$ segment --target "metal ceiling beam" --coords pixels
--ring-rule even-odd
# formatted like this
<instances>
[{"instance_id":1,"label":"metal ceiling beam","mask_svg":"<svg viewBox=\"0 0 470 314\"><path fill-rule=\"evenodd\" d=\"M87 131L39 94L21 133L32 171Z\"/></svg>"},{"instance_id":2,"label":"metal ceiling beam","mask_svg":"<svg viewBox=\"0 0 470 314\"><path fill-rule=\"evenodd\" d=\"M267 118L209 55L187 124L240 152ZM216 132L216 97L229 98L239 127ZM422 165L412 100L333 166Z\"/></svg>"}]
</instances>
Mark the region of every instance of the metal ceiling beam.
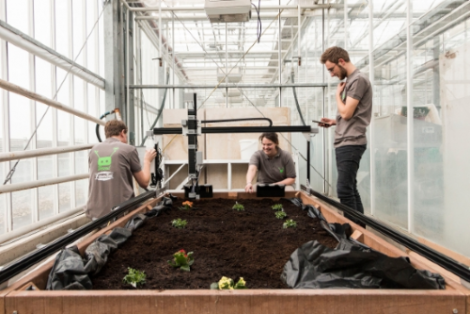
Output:
<instances>
[{"instance_id":1,"label":"metal ceiling beam","mask_svg":"<svg viewBox=\"0 0 470 314\"><path fill-rule=\"evenodd\" d=\"M275 88L298 87L325 87L328 85L325 83L297 83L295 84L219 84L218 86L210 85L130 85L129 88L132 89L163 89L167 88L176 89L211 89L216 88L220 89L225 88Z\"/></svg>"}]
</instances>

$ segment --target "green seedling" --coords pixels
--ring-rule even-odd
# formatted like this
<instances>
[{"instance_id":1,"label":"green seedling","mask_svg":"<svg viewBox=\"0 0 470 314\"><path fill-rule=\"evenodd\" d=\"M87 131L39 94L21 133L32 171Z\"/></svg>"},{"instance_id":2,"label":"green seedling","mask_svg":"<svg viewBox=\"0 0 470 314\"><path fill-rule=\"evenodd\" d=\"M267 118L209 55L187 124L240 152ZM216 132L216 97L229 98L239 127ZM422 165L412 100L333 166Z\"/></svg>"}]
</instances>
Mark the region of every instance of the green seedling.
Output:
<instances>
[{"instance_id":1,"label":"green seedling","mask_svg":"<svg viewBox=\"0 0 470 314\"><path fill-rule=\"evenodd\" d=\"M181 228L179 229L185 228L186 224L187 226L187 221L180 218L176 218L178 219L172 220L172 226L176 228Z\"/></svg>"},{"instance_id":2,"label":"green seedling","mask_svg":"<svg viewBox=\"0 0 470 314\"><path fill-rule=\"evenodd\" d=\"M285 218L288 215L283 211L277 211L276 210L275 215L277 219L281 219L281 220Z\"/></svg>"},{"instance_id":3,"label":"green seedling","mask_svg":"<svg viewBox=\"0 0 470 314\"><path fill-rule=\"evenodd\" d=\"M194 260L192 256L193 252L191 252L185 253L187 252L183 249L173 254L173 259L172 261L168 261L169 265L174 266L172 267L177 267L184 271L190 271L190 267L194 262Z\"/></svg>"},{"instance_id":4,"label":"green seedling","mask_svg":"<svg viewBox=\"0 0 470 314\"><path fill-rule=\"evenodd\" d=\"M244 277L240 277L239 281L235 284L233 280L230 278L224 276L218 281L220 282L215 282L210 285L210 288L216 290L227 290L242 289L246 289L246 283L243 278Z\"/></svg>"},{"instance_id":5,"label":"green seedling","mask_svg":"<svg viewBox=\"0 0 470 314\"><path fill-rule=\"evenodd\" d=\"M243 205L238 203L237 201L236 204L231 208L238 211L244 211L244 207Z\"/></svg>"},{"instance_id":6,"label":"green seedling","mask_svg":"<svg viewBox=\"0 0 470 314\"><path fill-rule=\"evenodd\" d=\"M297 225L295 221L291 219L286 220L283 224L283 228L285 229L290 228L296 228Z\"/></svg>"},{"instance_id":7,"label":"green seedling","mask_svg":"<svg viewBox=\"0 0 470 314\"><path fill-rule=\"evenodd\" d=\"M275 211L281 211L283 209L282 204L276 204L272 206L272 209Z\"/></svg>"},{"instance_id":8,"label":"green seedling","mask_svg":"<svg viewBox=\"0 0 470 314\"><path fill-rule=\"evenodd\" d=\"M137 285L143 285L145 282L146 276L144 271L140 271L129 267L128 270L128 274L123 278L123 282L131 285L135 288L137 288Z\"/></svg>"}]
</instances>

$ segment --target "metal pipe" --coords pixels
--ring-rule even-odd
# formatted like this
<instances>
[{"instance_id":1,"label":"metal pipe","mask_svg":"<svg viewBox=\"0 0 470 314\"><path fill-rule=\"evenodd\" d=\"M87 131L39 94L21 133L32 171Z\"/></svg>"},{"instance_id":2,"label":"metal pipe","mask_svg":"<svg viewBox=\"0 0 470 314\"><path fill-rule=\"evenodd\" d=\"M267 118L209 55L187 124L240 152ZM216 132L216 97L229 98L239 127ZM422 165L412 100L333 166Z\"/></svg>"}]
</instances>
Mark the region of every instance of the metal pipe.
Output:
<instances>
[{"instance_id":1,"label":"metal pipe","mask_svg":"<svg viewBox=\"0 0 470 314\"><path fill-rule=\"evenodd\" d=\"M84 145L67 146L47 148L38 149L34 150L18 151L4 153L0 153L0 162L4 162L13 160L17 160L29 158L58 154L78 151L90 149L92 148L94 144L82 144Z\"/></svg>"},{"instance_id":2,"label":"metal pipe","mask_svg":"<svg viewBox=\"0 0 470 314\"><path fill-rule=\"evenodd\" d=\"M407 39L406 43L407 47L406 56L407 89L406 100L407 98L407 179L408 183L407 190L408 197L407 201L408 207L407 214L407 231L412 232L413 219L414 197L414 138L413 125L414 127L413 114L412 94L413 80L412 72L413 68L412 62L413 36L411 27L412 19L411 15L412 9L412 0L407 0L407 12L406 29Z\"/></svg>"},{"instance_id":3,"label":"metal pipe","mask_svg":"<svg viewBox=\"0 0 470 314\"><path fill-rule=\"evenodd\" d=\"M14 230L0 236L0 244L16 238L20 237L43 227L48 226L60 220L74 215L85 210L84 205L71 210L66 211L53 216L46 219L44 219L32 224L30 224L22 228Z\"/></svg>"},{"instance_id":4,"label":"metal pipe","mask_svg":"<svg viewBox=\"0 0 470 314\"><path fill-rule=\"evenodd\" d=\"M309 126L258 126L253 126L249 127L201 127L201 133L206 134L231 133L254 133L273 132L277 132L284 133L282 132L299 133L318 133L318 128L313 128ZM182 134L182 128L174 127L172 128L153 128L153 135L178 134Z\"/></svg>"},{"instance_id":5,"label":"metal pipe","mask_svg":"<svg viewBox=\"0 0 470 314\"><path fill-rule=\"evenodd\" d=\"M38 94L25 89L17 85L11 83L7 81L0 79L0 87L11 92L18 94L33 100L40 102L44 104L66 112L101 125L105 125L106 123L92 116L72 108L62 104L54 100L45 97Z\"/></svg>"},{"instance_id":6,"label":"metal pipe","mask_svg":"<svg viewBox=\"0 0 470 314\"><path fill-rule=\"evenodd\" d=\"M205 12L205 8L185 7L179 7L175 8L169 7L161 8L161 11L166 12L176 11L199 12ZM317 9L344 8L344 4L318 4L316 5L306 5L302 7L305 9ZM297 4L291 5L267 5L262 7L262 10L266 11L270 10L274 11L274 10L297 9ZM137 8L132 7L130 10L140 12L146 12L159 11L159 7L155 7ZM348 7L356 7L360 5L355 4Z\"/></svg>"},{"instance_id":7,"label":"metal pipe","mask_svg":"<svg viewBox=\"0 0 470 314\"><path fill-rule=\"evenodd\" d=\"M8 23L0 20L0 38L1 38L18 47L25 50L46 61L58 67L79 77L87 82L92 84L104 90L105 79L70 59L62 55L57 52L9 25Z\"/></svg>"},{"instance_id":8,"label":"metal pipe","mask_svg":"<svg viewBox=\"0 0 470 314\"><path fill-rule=\"evenodd\" d=\"M224 88L228 87L229 88L278 88L283 87L281 88L296 87L302 88L317 87L326 87L326 83L298 83L294 84L228 84L230 85L222 84L214 87L213 85L130 85L129 88L132 89L163 89L167 88L182 89L205 89Z\"/></svg>"},{"instance_id":9,"label":"metal pipe","mask_svg":"<svg viewBox=\"0 0 470 314\"><path fill-rule=\"evenodd\" d=\"M369 143L370 161L370 197L371 215L374 216L375 210L375 195L376 191L375 186L375 169L376 165L375 160L375 142L375 123L374 114L372 111L372 117L370 125L370 139ZM375 85L374 83L375 79L373 49L374 51L373 40L373 32L374 28L373 17L373 0L368 3L369 7L369 70L369 78L372 90L373 90Z\"/></svg>"},{"instance_id":10,"label":"metal pipe","mask_svg":"<svg viewBox=\"0 0 470 314\"><path fill-rule=\"evenodd\" d=\"M90 232L122 214L126 211L132 209L137 205L151 198L156 196L156 191L151 190L127 201L114 208L109 214L101 218L95 220L79 228L71 233L60 238L41 248L36 251L29 254L10 265L0 271L0 284L8 280L37 263L43 260L52 254L62 249L67 245L80 238L86 235Z\"/></svg>"},{"instance_id":11,"label":"metal pipe","mask_svg":"<svg viewBox=\"0 0 470 314\"><path fill-rule=\"evenodd\" d=\"M0 186L0 194L4 193L13 192L30 189L35 188L67 182L79 180L89 178L89 173L62 177L60 177L51 179L41 180L34 182L25 182Z\"/></svg>"}]
</instances>

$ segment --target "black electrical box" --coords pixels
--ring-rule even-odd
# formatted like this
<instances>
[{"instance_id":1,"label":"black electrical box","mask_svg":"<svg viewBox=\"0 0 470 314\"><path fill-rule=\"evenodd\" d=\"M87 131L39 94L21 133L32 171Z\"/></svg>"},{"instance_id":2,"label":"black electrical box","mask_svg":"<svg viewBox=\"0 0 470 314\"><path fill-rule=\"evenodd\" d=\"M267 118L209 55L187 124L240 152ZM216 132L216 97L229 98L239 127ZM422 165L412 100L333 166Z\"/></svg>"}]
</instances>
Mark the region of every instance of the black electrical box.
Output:
<instances>
[{"instance_id":1,"label":"black electrical box","mask_svg":"<svg viewBox=\"0 0 470 314\"><path fill-rule=\"evenodd\" d=\"M213 189L212 185L199 185L196 190L196 194L198 194L200 198L212 198L213 196ZM188 199L189 197L189 193L191 189L191 186L187 185L184 186L185 194L185 198Z\"/></svg>"},{"instance_id":2,"label":"black electrical box","mask_svg":"<svg viewBox=\"0 0 470 314\"><path fill-rule=\"evenodd\" d=\"M285 195L285 185L269 184L271 185L265 184L260 184L256 186L256 196L259 197L284 197Z\"/></svg>"}]
</instances>

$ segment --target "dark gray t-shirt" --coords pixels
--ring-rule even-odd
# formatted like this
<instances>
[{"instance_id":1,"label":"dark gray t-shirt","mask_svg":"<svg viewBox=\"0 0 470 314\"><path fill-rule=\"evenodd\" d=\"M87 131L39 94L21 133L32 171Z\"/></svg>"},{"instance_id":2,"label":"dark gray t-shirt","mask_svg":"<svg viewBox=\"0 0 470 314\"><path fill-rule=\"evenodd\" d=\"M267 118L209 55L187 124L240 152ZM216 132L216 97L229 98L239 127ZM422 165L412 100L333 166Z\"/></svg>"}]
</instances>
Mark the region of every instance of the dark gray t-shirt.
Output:
<instances>
[{"instance_id":1,"label":"dark gray t-shirt","mask_svg":"<svg viewBox=\"0 0 470 314\"><path fill-rule=\"evenodd\" d=\"M90 175L89 182L89 197L86 210L86 215L90 218L99 218L111 212L113 207L123 202L128 200L134 196L133 187L133 173L141 171L141 167L137 151L135 147L121 142L117 139L113 138L108 138L104 142L97 144L90 150L89 157L89 171Z\"/></svg>"},{"instance_id":2,"label":"dark gray t-shirt","mask_svg":"<svg viewBox=\"0 0 470 314\"><path fill-rule=\"evenodd\" d=\"M278 153L274 158L270 158L261 150L255 152L252 156L249 163L251 165L255 165L258 169L258 173L257 182L262 183L269 184L278 182L283 180L287 178L296 178L295 168L293 160L290 153L278 148Z\"/></svg>"},{"instance_id":3,"label":"dark gray t-shirt","mask_svg":"<svg viewBox=\"0 0 470 314\"><path fill-rule=\"evenodd\" d=\"M334 146L337 147L349 145L367 145L366 128L370 123L372 111L372 88L369 80L366 75L365 75L358 70L355 70L347 79L345 87L341 96L343 103L345 103L348 96L355 99L359 100L357 107L351 118L345 121L338 112L336 119L337 123L335 131L335 137Z\"/></svg>"}]
</instances>

